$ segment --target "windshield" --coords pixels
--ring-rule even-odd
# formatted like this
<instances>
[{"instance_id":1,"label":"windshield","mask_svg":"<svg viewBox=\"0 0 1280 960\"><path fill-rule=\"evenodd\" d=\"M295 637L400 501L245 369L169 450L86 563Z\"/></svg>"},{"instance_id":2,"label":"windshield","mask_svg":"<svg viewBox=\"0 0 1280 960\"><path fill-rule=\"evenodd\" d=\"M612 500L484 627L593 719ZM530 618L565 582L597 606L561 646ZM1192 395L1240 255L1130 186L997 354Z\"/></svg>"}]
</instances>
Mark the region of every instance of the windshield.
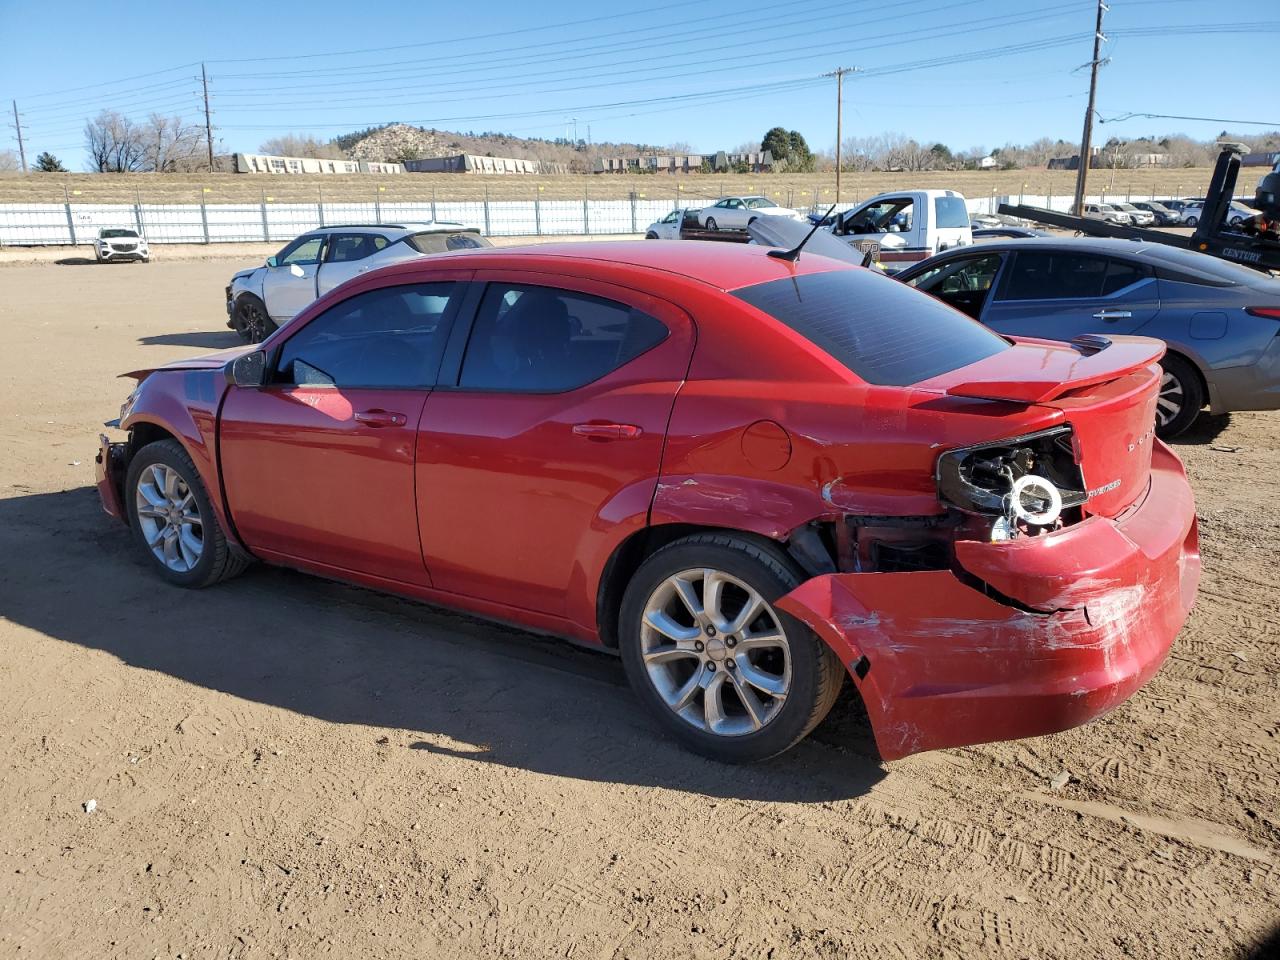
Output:
<instances>
[{"instance_id":1,"label":"windshield","mask_svg":"<svg viewBox=\"0 0 1280 960\"><path fill-rule=\"evenodd\" d=\"M1010 347L1008 343L993 332L927 294L875 272L852 268L775 280L734 291L735 296L800 334L868 383L897 386L913 384L979 361Z\"/></svg>"},{"instance_id":2,"label":"windshield","mask_svg":"<svg viewBox=\"0 0 1280 960\"><path fill-rule=\"evenodd\" d=\"M751 197L744 200L745 205L749 208L756 209L770 207L777 207L776 203L764 197Z\"/></svg>"},{"instance_id":3,"label":"windshield","mask_svg":"<svg viewBox=\"0 0 1280 960\"><path fill-rule=\"evenodd\" d=\"M106 239L131 238L135 239L139 237L135 231L126 229L104 229L100 231L100 237Z\"/></svg>"}]
</instances>

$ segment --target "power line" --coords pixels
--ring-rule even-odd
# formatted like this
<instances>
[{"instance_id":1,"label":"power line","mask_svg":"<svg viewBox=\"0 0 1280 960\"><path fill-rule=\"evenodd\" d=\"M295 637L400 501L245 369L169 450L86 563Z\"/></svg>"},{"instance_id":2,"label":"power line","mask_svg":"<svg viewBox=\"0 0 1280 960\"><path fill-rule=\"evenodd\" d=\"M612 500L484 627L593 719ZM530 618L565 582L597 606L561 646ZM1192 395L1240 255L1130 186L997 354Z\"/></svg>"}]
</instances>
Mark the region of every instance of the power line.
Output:
<instances>
[{"instance_id":1,"label":"power line","mask_svg":"<svg viewBox=\"0 0 1280 960\"><path fill-rule=\"evenodd\" d=\"M1170 115L1134 112L1108 118L1098 117L1099 123L1104 123L1118 122L1136 118L1149 119L1171 119L1218 123L1236 125L1244 125L1270 127L1276 129L1280 129L1280 121L1260 121L1177 115Z\"/></svg>"},{"instance_id":2,"label":"power line","mask_svg":"<svg viewBox=\"0 0 1280 960\"><path fill-rule=\"evenodd\" d=\"M535 84L521 85L520 92L560 93L614 86L632 86L640 75L658 73L661 80L673 80L719 73L735 65L749 65L757 59L756 53L699 60L700 68L673 72L668 65L629 70L625 77L613 80L607 78L619 76L615 70L609 69L602 73L599 67L576 68L554 72L598 71L581 77L564 79L570 82L582 81L582 85L541 87ZM371 93L349 98L326 97L324 106L315 109L350 108L366 104L382 105L392 103L410 107L418 103L442 104L490 99L508 99L511 94L511 81L499 80L494 82L433 85L431 99L421 99L421 93L401 96L392 94L398 87L381 88L376 98ZM950 25L923 27L904 38L900 30L862 37L857 48L859 52L915 44L922 39L986 31L989 23L1028 23L1063 16L1059 11L1065 7L1074 9L1079 4L1066 4L1047 13L1032 14L1012 20L999 16L972 21L970 26L958 29ZM233 103L225 109L237 112L249 112L286 106L310 107L314 100L287 101L271 98L258 107L242 103ZM842 41L838 46L814 48L811 43L789 48L777 48L770 52L778 55L800 52L816 55L845 53L845 45ZM451 91L460 86L468 96L443 101L438 94ZM475 92L497 88L502 92L491 96L476 96ZM668 58L672 55L631 61L633 64ZM221 94L227 99L237 95L233 92ZM419 92L419 84L408 88ZM884 40L881 44L867 41ZM546 81L553 84L565 81Z\"/></svg>"}]
</instances>

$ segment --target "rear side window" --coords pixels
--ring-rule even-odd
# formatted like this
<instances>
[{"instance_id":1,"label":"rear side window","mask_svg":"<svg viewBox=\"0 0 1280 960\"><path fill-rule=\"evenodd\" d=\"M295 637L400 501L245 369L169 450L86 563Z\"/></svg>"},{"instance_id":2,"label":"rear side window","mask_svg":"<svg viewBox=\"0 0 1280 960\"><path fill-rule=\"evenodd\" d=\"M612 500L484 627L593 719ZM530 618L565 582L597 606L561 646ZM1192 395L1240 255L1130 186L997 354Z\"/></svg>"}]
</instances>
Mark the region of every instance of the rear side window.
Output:
<instances>
[{"instance_id":1,"label":"rear side window","mask_svg":"<svg viewBox=\"0 0 1280 960\"><path fill-rule=\"evenodd\" d=\"M1017 251L998 299L1008 301L1055 299L1086 299L1107 296L1152 275L1150 268L1125 260L1115 260L1105 257L1055 251L1022 251Z\"/></svg>"},{"instance_id":2,"label":"rear side window","mask_svg":"<svg viewBox=\"0 0 1280 960\"><path fill-rule=\"evenodd\" d=\"M348 262L361 260L384 248L387 244L387 240L382 236L370 234L342 234L331 238L330 242L329 261L334 262Z\"/></svg>"},{"instance_id":3,"label":"rear side window","mask_svg":"<svg viewBox=\"0 0 1280 960\"><path fill-rule=\"evenodd\" d=\"M1009 344L991 331L935 299L893 279L866 271L851 269L804 275L760 284L735 291L734 295L805 337L865 381L873 384L900 386L916 383L986 358L1008 348Z\"/></svg>"},{"instance_id":4,"label":"rear side window","mask_svg":"<svg viewBox=\"0 0 1280 960\"><path fill-rule=\"evenodd\" d=\"M936 227L941 228L965 228L970 226L970 220L965 201L957 197L948 197L944 196L935 198L935 205Z\"/></svg>"},{"instance_id":5,"label":"rear side window","mask_svg":"<svg viewBox=\"0 0 1280 960\"><path fill-rule=\"evenodd\" d=\"M459 382L463 388L552 393L576 389L607 375L664 340L669 331L658 319L616 301L556 288L521 284L492 283L487 287L469 340Z\"/></svg>"},{"instance_id":6,"label":"rear side window","mask_svg":"<svg viewBox=\"0 0 1280 960\"><path fill-rule=\"evenodd\" d=\"M1016 255L998 299L1010 301L1052 299L1087 298L1100 296L1108 265L1104 258L1093 256L1052 251L1038 252L1019 251Z\"/></svg>"}]
</instances>

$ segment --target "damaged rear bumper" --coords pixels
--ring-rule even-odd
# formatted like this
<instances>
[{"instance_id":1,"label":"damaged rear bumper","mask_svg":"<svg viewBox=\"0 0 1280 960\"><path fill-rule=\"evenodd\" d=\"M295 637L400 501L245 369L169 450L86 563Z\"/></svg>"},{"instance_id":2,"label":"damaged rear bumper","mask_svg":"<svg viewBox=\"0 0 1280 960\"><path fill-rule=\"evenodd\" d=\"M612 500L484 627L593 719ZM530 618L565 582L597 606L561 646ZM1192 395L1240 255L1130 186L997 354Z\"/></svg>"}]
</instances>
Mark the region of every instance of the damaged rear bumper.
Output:
<instances>
[{"instance_id":1,"label":"damaged rear bumper","mask_svg":"<svg viewBox=\"0 0 1280 960\"><path fill-rule=\"evenodd\" d=\"M123 480L127 449L127 443L112 443L106 435L100 434L100 445L95 460L96 482L102 506L107 514L123 522L128 523L122 500Z\"/></svg>"},{"instance_id":2,"label":"damaged rear bumper","mask_svg":"<svg viewBox=\"0 0 1280 960\"><path fill-rule=\"evenodd\" d=\"M963 570L992 589L985 593L948 570L901 573L838 573L813 578L782 598L777 605L815 630L841 658L860 689L882 758L895 759L922 751L1048 734L1082 724L1123 703L1160 668L1194 601L1201 569L1193 497L1180 461L1166 446L1154 445L1151 484L1144 498L1117 520L1096 516L1054 534L999 543L957 542L956 557Z\"/></svg>"}]
</instances>

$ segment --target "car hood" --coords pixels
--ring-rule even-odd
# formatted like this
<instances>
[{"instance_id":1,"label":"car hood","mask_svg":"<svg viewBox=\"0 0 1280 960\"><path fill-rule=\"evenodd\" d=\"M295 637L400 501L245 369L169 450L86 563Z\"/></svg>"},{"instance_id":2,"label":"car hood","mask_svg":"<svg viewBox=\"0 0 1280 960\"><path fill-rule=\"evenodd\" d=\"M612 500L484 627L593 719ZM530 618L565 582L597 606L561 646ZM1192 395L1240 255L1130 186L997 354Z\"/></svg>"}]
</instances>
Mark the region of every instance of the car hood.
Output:
<instances>
[{"instance_id":1,"label":"car hood","mask_svg":"<svg viewBox=\"0 0 1280 960\"><path fill-rule=\"evenodd\" d=\"M242 346L230 348L216 352L148 368L143 368L127 372L119 376L132 378L140 382L155 372L174 371L187 371L219 369L238 357L250 353L259 348L259 344L250 344Z\"/></svg>"}]
</instances>

